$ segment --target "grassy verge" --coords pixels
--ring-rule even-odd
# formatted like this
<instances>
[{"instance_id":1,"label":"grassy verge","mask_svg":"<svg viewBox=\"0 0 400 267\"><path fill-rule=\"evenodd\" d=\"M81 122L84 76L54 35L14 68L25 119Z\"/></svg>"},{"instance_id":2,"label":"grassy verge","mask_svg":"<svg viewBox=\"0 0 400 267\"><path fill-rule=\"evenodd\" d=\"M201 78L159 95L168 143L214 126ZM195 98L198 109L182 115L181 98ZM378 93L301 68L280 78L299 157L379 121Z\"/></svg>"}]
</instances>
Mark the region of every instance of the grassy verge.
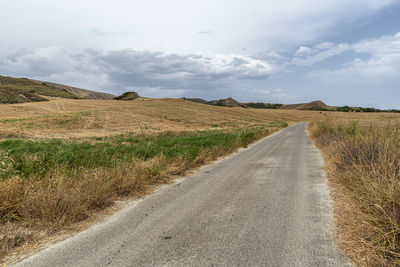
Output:
<instances>
[{"instance_id":1,"label":"grassy verge","mask_svg":"<svg viewBox=\"0 0 400 267\"><path fill-rule=\"evenodd\" d=\"M328 120L311 123L309 127L314 139L326 156L328 163L328 171L331 182L335 189L334 193L336 218L340 243L347 253L356 264L362 266L398 266L400 262L400 128L394 125L378 126L360 126L355 121L339 122Z\"/></svg>"},{"instance_id":2,"label":"grassy verge","mask_svg":"<svg viewBox=\"0 0 400 267\"><path fill-rule=\"evenodd\" d=\"M185 132L177 133L169 132L153 136L136 136L124 135L102 138L63 140L47 140L35 141L12 139L0 141L0 261L5 256L39 239L40 235L45 236L84 220L94 211L103 209L113 204L115 200L127 196L139 197L151 191L156 186L170 181L171 177L182 174L187 170L204 164L221 156L229 153L269 134L276 128L264 127L226 131Z\"/></svg>"}]
</instances>

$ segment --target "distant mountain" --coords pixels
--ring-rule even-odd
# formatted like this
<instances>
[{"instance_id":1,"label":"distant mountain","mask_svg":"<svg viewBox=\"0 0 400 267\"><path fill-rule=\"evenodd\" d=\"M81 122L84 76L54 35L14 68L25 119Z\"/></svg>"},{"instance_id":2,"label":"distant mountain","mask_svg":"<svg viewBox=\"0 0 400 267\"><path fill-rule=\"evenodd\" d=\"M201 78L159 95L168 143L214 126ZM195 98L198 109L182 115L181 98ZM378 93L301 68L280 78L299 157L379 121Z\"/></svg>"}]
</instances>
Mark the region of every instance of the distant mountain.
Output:
<instances>
[{"instance_id":1,"label":"distant mountain","mask_svg":"<svg viewBox=\"0 0 400 267\"><path fill-rule=\"evenodd\" d=\"M112 99L116 96L110 94L102 93L78 88L55 83L33 80L25 78L15 78L0 75L0 103L5 103L9 104L14 103L19 103L41 101L46 101L44 96L74 99Z\"/></svg>"},{"instance_id":2,"label":"distant mountain","mask_svg":"<svg viewBox=\"0 0 400 267\"><path fill-rule=\"evenodd\" d=\"M319 100L315 101L313 101L308 103L292 104L285 105L281 106L281 109L301 110L327 110L325 111L331 110L335 110L335 107L329 106L327 105L323 102Z\"/></svg>"}]
</instances>

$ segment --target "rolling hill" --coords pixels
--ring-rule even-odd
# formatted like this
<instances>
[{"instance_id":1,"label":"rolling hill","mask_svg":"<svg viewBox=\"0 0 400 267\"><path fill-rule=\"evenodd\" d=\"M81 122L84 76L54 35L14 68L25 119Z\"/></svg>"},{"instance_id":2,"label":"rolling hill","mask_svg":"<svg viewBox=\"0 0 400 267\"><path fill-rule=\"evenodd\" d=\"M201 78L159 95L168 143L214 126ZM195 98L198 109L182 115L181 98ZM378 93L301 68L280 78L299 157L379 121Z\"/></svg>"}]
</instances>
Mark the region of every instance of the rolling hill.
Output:
<instances>
[{"instance_id":1,"label":"rolling hill","mask_svg":"<svg viewBox=\"0 0 400 267\"><path fill-rule=\"evenodd\" d=\"M106 93L89 90L65 85L51 82L44 82L45 84L59 89L64 90L82 99L101 100L109 100L115 98L115 95L110 94ZM43 83L43 82L33 80L33 81L41 83Z\"/></svg>"},{"instance_id":2,"label":"rolling hill","mask_svg":"<svg viewBox=\"0 0 400 267\"><path fill-rule=\"evenodd\" d=\"M280 108L282 109L301 110L335 110L335 107L329 106L327 105L323 102L319 100L315 101L313 101L308 103L292 104L284 105Z\"/></svg>"},{"instance_id":3,"label":"rolling hill","mask_svg":"<svg viewBox=\"0 0 400 267\"><path fill-rule=\"evenodd\" d=\"M5 104L22 103L29 102L44 101L48 100L43 96L52 97L58 97L72 99L100 99L98 100L112 99L116 96L113 95L77 88L56 83L33 80L25 78L15 78L0 75L0 103Z\"/></svg>"}]
</instances>

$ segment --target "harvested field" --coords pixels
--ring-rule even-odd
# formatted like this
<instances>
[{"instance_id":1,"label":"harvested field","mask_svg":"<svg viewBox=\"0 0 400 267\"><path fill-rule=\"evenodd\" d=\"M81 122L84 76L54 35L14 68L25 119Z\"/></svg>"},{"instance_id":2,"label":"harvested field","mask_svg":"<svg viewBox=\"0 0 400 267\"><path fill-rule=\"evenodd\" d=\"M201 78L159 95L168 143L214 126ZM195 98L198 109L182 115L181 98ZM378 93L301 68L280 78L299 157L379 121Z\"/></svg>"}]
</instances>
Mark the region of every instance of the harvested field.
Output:
<instances>
[{"instance_id":1,"label":"harvested field","mask_svg":"<svg viewBox=\"0 0 400 267\"><path fill-rule=\"evenodd\" d=\"M0 106L0 138L16 137L31 138L74 138L98 136L110 136L123 133L145 134L144 135L167 131L179 131L217 129L230 129L277 123L284 121L288 122L307 121L328 117L338 119L354 118L363 121L400 120L400 114L382 113L352 113L291 110L251 109L222 107L200 104L180 99L152 99L140 98L133 101L93 100L52 99L52 101Z\"/></svg>"}]
</instances>

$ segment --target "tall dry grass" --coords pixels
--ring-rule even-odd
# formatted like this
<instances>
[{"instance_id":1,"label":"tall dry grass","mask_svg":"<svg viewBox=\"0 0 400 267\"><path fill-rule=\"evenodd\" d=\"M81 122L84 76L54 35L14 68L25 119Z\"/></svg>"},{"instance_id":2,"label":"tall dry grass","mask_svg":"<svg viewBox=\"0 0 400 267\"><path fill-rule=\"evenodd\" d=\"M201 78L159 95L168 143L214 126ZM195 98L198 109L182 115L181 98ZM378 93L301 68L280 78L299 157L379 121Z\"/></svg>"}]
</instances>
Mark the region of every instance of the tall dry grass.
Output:
<instances>
[{"instance_id":1,"label":"tall dry grass","mask_svg":"<svg viewBox=\"0 0 400 267\"><path fill-rule=\"evenodd\" d=\"M335 189L334 193L336 218L340 243L347 253L356 264L362 266L400 266L400 129L398 125L378 125L360 126L354 121L343 121L325 120L311 123L309 127L313 138L323 151L328 163L328 170L331 183Z\"/></svg>"},{"instance_id":2,"label":"tall dry grass","mask_svg":"<svg viewBox=\"0 0 400 267\"><path fill-rule=\"evenodd\" d=\"M93 211L101 210L112 205L115 200L124 196L133 196L138 197L148 192L156 185L167 182L172 172L171 166L177 162L168 162L160 156L149 160L116 166L112 168L100 168L80 172L78 176L67 176L63 170L55 170L43 177L31 177L27 179L16 177L1 182L0 193L0 219L0 261L7 255L24 245L37 241L41 235L48 236L64 228L87 219ZM176 166L176 170L182 170L182 166Z\"/></svg>"}]
</instances>

